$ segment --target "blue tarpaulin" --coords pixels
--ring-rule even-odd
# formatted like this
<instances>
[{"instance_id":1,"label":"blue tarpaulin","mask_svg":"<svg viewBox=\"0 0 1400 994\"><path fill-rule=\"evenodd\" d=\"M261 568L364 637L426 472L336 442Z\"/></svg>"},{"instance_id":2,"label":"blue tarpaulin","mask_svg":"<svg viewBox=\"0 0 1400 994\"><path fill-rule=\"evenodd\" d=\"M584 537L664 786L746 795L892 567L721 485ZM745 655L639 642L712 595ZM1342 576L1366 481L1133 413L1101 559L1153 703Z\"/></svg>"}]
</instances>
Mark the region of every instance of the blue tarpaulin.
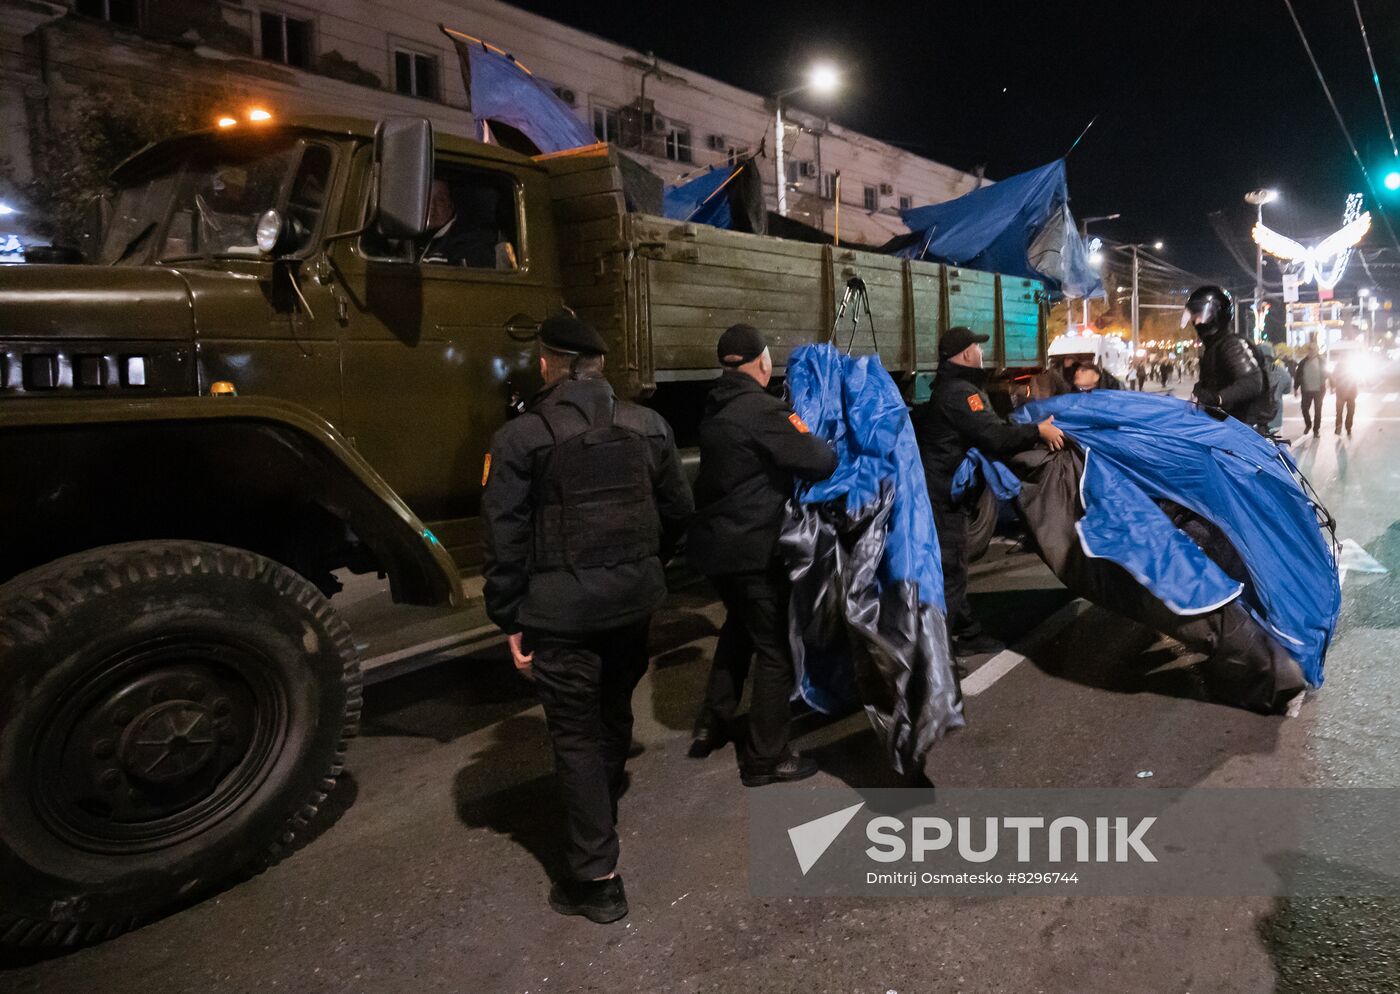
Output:
<instances>
[{"instance_id":1,"label":"blue tarpaulin","mask_svg":"<svg viewBox=\"0 0 1400 994\"><path fill-rule=\"evenodd\" d=\"M544 154L596 143L597 139L587 124L544 83L508 54L480 40L443 27L443 31L456 43L461 69L478 135L485 136L490 121L501 122L521 132Z\"/></svg>"},{"instance_id":2,"label":"blue tarpaulin","mask_svg":"<svg viewBox=\"0 0 1400 994\"><path fill-rule=\"evenodd\" d=\"M1319 509L1308 496L1288 452L1234 419L1218 420L1184 400L1132 392L1099 390L1088 394L1069 394L1028 404L1012 414L1015 421L1032 424L1050 416L1085 455L1079 490L1083 513L1076 526L1084 554L1118 563L1176 615L1204 614L1238 598L1253 619L1300 667L1310 686L1322 685L1324 656L1340 610L1340 587L1334 551L1319 524ZM1172 522L1157 500L1172 501L1213 525L1232 545L1248 576L1232 577Z\"/></svg>"},{"instance_id":3,"label":"blue tarpaulin","mask_svg":"<svg viewBox=\"0 0 1400 994\"><path fill-rule=\"evenodd\" d=\"M791 614L800 694L812 706L828 712L859 699L881 737L893 766L899 770L918 769L928 749L947 730L964 724L947 631L939 550L919 452L905 403L877 355L849 357L828 344L802 346L788 359L788 383L794 408L813 433L832 442L840 462L828 480L799 486L780 543L794 583Z\"/></svg>"},{"instance_id":4,"label":"blue tarpaulin","mask_svg":"<svg viewBox=\"0 0 1400 994\"><path fill-rule=\"evenodd\" d=\"M667 186L664 193L664 213L667 218L704 224L725 229L732 228L732 215L729 198L720 191L743 166L743 162L732 165L717 165L681 183Z\"/></svg>"},{"instance_id":5,"label":"blue tarpaulin","mask_svg":"<svg viewBox=\"0 0 1400 994\"><path fill-rule=\"evenodd\" d=\"M901 216L913 234L901 240L894 253L904 258L927 259L993 272L1045 281L1052 290L1074 298L1103 295L1102 282L1089 264L1087 252L1070 216L1065 160L1060 160L1000 181L950 201L901 211Z\"/></svg>"}]
</instances>

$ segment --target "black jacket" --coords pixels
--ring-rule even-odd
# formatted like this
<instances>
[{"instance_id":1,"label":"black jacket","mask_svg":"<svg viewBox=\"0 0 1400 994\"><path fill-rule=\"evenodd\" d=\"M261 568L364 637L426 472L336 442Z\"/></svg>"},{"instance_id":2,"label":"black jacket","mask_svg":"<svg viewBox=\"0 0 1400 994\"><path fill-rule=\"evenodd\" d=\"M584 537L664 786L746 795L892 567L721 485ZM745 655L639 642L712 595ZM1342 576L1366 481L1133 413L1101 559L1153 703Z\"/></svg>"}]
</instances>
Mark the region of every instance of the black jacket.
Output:
<instances>
[{"instance_id":1,"label":"black jacket","mask_svg":"<svg viewBox=\"0 0 1400 994\"><path fill-rule=\"evenodd\" d=\"M1223 330L1205 340L1201 357L1197 387L1219 395L1219 405L1227 414L1251 426L1267 420L1262 414L1272 405L1266 385L1266 378L1249 344L1242 337Z\"/></svg>"},{"instance_id":2,"label":"black jacket","mask_svg":"<svg viewBox=\"0 0 1400 994\"><path fill-rule=\"evenodd\" d=\"M989 458L1008 455L1035 447L1040 438L1037 425L1009 424L994 412L984 387L991 370L964 366L944 361L940 366L933 382L929 400L915 409L913 418L916 436L931 498L936 503L948 503L952 478L970 448L975 447Z\"/></svg>"},{"instance_id":3,"label":"black jacket","mask_svg":"<svg viewBox=\"0 0 1400 994\"><path fill-rule=\"evenodd\" d=\"M686 560L701 573L711 575L766 570L772 560L786 501L793 496L794 477L812 481L826 479L837 467L836 453L826 441L811 435L785 402L769 394L746 373L725 370L710 392L700 426L701 463L695 489L697 510L687 538Z\"/></svg>"},{"instance_id":4,"label":"black jacket","mask_svg":"<svg viewBox=\"0 0 1400 994\"><path fill-rule=\"evenodd\" d=\"M614 422L642 433L648 444L648 461L662 537L660 556L609 567L536 571L532 562L535 533L533 495L535 483L545 469L554 442L544 421L527 413L499 428L492 440L481 509L484 537L484 601L490 619L508 633L530 628L566 634L606 630L642 620L657 608L666 595L662 563L674 549L693 511L692 495L684 477L669 426L655 411L615 399L611 385L602 377L561 381L535 395L530 410L546 404L568 406L570 415L596 426L615 403Z\"/></svg>"}]
</instances>

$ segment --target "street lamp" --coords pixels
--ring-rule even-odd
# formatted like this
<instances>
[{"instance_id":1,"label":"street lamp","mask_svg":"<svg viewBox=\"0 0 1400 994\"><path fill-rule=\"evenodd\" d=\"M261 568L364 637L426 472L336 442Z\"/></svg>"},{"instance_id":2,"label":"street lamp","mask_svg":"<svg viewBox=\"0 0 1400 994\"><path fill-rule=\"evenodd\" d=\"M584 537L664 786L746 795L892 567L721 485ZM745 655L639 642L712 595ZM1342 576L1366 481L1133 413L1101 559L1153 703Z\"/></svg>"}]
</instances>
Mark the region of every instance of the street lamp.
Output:
<instances>
[{"instance_id":1,"label":"street lamp","mask_svg":"<svg viewBox=\"0 0 1400 994\"><path fill-rule=\"evenodd\" d=\"M1092 223L1115 220L1121 217L1121 213L1113 213L1108 215L1094 216L1081 219L1080 224L1080 234L1082 239L1088 240L1088 226ZM1090 265L1096 268L1103 262L1103 256L1101 246L1091 246L1088 258ZM1087 330L1089 323L1089 300L1087 296L1082 301L1083 324ZM1069 331L1073 333L1072 308L1069 308Z\"/></svg>"},{"instance_id":2,"label":"street lamp","mask_svg":"<svg viewBox=\"0 0 1400 994\"><path fill-rule=\"evenodd\" d=\"M1140 295L1139 291L1140 273L1139 250L1149 248L1160 251L1164 248L1164 242L1159 239L1151 243L1136 243L1125 246L1130 250L1132 255L1131 336L1132 352L1136 354L1138 347L1140 327Z\"/></svg>"},{"instance_id":3,"label":"street lamp","mask_svg":"<svg viewBox=\"0 0 1400 994\"><path fill-rule=\"evenodd\" d=\"M785 217L787 213L787 184L785 170L783 142L784 134L783 111L783 99L796 93L808 90L822 96L830 95L838 89L840 84L840 73L836 67L828 63L817 63L808 70L806 81L801 84L781 90L774 94L775 108L775 159L777 186L777 213Z\"/></svg>"},{"instance_id":4,"label":"street lamp","mask_svg":"<svg viewBox=\"0 0 1400 994\"><path fill-rule=\"evenodd\" d=\"M1256 254L1256 283L1253 307L1255 320L1252 335L1253 340L1259 340L1262 309L1263 288L1262 283L1262 270L1263 250L1262 245L1257 245ZM1264 188L1252 191L1244 196L1245 201L1257 207L1257 222L1262 226L1262 208L1264 204L1277 200L1279 195L1277 190Z\"/></svg>"}]
</instances>

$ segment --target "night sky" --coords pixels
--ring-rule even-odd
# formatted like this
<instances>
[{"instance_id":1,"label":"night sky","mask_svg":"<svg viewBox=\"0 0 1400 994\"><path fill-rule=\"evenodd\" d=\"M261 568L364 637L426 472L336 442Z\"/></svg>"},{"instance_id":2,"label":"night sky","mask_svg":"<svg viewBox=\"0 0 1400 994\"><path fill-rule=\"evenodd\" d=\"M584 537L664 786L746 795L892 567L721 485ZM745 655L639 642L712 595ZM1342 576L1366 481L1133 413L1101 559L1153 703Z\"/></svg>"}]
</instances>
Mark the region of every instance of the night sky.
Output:
<instances>
[{"instance_id":1,"label":"night sky","mask_svg":"<svg viewBox=\"0 0 1400 994\"><path fill-rule=\"evenodd\" d=\"M756 92L767 93L800 81L805 67L819 57L838 62L847 73L846 87L831 102L806 105L840 123L965 170L985 164L988 177L1003 177L1062 156L1090 119L1099 118L1067 162L1075 216L1121 213L1123 219L1094 226L1094 232L1119 241L1166 241L1165 257L1175 265L1238 285L1253 283L1231 260L1208 220L1209 212L1222 210L1243 251L1253 258L1247 233L1255 209L1242 203L1244 193L1264 185L1279 189L1281 200L1264 208L1269 226L1303 241L1338 228L1346 193L1364 191L1364 181L1314 75L1283 0L1122 0L1116 3L981 0L829 3L821 0L687 3L623 0L587 5L559 0L512 0L516 5ZM1293 0L1304 30L1378 189L1392 155L1351 0ZM1400 123L1400 2L1359 0L1393 122ZM1393 245L1368 196L1376 224L1364 245L1370 250ZM1372 268L1379 285L1400 294L1400 268ZM1339 292L1365 277L1355 260ZM1400 194L1389 211L1400 233ZM1400 263L1393 247L1378 259Z\"/></svg>"}]
</instances>

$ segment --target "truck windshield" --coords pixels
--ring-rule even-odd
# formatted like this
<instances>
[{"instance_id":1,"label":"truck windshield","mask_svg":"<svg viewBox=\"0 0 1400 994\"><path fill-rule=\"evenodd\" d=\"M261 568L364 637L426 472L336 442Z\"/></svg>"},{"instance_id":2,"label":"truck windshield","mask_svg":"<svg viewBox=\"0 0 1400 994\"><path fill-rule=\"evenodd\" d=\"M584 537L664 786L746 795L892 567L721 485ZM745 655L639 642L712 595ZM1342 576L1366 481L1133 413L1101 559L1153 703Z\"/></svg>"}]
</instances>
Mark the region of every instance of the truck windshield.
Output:
<instances>
[{"instance_id":1,"label":"truck windshield","mask_svg":"<svg viewBox=\"0 0 1400 994\"><path fill-rule=\"evenodd\" d=\"M327 148L289 136L236 145L217 142L192 148L160 170L117 191L112 218L96 260L101 264L133 264L219 256L260 257L255 237L256 222L268 209L282 210L292 233L290 252L294 253L308 246L323 212L332 156Z\"/></svg>"}]
</instances>

